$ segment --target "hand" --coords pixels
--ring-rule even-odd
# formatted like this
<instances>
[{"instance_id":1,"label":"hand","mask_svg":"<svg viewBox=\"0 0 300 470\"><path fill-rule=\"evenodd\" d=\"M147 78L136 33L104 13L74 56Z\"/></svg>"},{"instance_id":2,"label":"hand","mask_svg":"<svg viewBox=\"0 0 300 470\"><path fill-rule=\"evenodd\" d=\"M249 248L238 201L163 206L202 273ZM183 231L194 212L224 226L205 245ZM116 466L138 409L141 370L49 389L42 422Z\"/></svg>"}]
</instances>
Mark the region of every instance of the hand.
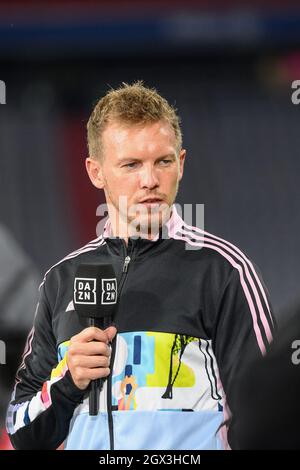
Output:
<instances>
[{"instance_id":1,"label":"hand","mask_svg":"<svg viewBox=\"0 0 300 470\"><path fill-rule=\"evenodd\" d=\"M110 373L110 358L111 350L108 343L115 337L117 331L115 327L110 327L104 330L94 327L88 327L76 335L71 338L67 356L67 364L74 383L79 389L84 390L87 388L91 380L107 377Z\"/></svg>"}]
</instances>

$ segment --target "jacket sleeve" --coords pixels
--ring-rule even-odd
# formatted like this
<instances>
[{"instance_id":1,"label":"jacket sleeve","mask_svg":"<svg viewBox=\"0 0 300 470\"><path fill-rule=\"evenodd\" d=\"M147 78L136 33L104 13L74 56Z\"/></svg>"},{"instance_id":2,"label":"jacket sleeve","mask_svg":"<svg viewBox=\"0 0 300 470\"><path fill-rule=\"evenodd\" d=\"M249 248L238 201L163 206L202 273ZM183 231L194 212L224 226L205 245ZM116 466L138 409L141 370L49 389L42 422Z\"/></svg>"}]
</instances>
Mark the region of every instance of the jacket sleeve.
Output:
<instances>
[{"instance_id":1,"label":"jacket sleeve","mask_svg":"<svg viewBox=\"0 0 300 470\"><path fill-rule=\"evenodd\" d=\"M225 398L225 406L224 415L228 422L228 441L231 447L235 449L236 443L233 423L237 412L235 396L239 377L252 361L264 355L269 350L275 327L275 320L270 305L268 294L258 271L248 259L248 265L238 266L232 269L221 293L217 309L217 315L212 339L214 351L218 365L221 382Z\"/></svg>"},{"instance_id":2,"label":"jacket sleeve","mask_svg":"<svg viewBox=\"0 0 300 470\"><path fill-rule=\"evenodd\" d=\"M59 362L57 355L55 338L52 330L51 311L45 290L45 284L43 284L40 291L39 301L37 306L33 328L28 337L23 357L23 361L17 373L15 386L7 414L7 431L13 446L17 449L56 449L67 436L70 422L75 408L82 400L84 392L78 389L73 382L70 373L67 369L66 358Z\"/></svg>"}]
</instances>

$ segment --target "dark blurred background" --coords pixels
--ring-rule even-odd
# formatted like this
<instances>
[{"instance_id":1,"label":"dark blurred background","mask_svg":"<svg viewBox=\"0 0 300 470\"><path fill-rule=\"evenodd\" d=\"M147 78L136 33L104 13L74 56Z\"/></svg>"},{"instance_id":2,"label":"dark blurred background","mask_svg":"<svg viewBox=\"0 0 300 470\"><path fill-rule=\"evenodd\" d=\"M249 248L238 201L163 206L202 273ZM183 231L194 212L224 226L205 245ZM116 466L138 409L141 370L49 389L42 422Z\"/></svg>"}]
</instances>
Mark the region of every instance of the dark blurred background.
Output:
<instances>
[{"instance_id":1,"label":"dark blurred background","mask_svg":"<svg viewBox=\"0 0 300 470\"><path fill-rule=\"evenodd\" d=\"M300 106L292 103L292 82L300 78L300 1L294 1L174 1L29 1L23 2L0 2L0 79L6 83L6 105L0 105L0 241L0 339L16 337L16 349L32 321L37 285L42 273L61 258L96 236L96 208L105 198L90 185L84 166L86 154L86 123L94 104L110 87L140 79L147 85L155 88L177 107L182 120L184 146L188 151L185 172L178 198L178 203L205 203L205 229L235 243L252 258L262 271L279 322L298 304L300 271L299 240ZM7 354L7 365L0 365L0 373L14 367L18 352L11 347ZM28 302L21 301L14 307L17 298L24 299L26 289Z\"/></svg>"}]
</instances>

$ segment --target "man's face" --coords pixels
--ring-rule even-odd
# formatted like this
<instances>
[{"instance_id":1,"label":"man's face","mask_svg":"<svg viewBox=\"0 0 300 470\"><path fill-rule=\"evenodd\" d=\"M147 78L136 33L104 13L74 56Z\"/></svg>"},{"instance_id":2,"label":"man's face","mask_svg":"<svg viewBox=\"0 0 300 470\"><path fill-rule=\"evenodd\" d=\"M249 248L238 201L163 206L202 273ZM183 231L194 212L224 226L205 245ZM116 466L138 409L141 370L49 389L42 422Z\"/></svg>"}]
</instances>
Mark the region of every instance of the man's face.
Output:
<instances>
[{"instance_id":1,"label":"man's face","mask_svg":"<svg viewBox=\"0 0 300 470\"><path fill-rule=\"evenodd\" d=\"M177 193L179 182L182 178L185 153L183 149L178 156L176 152L176 140L174 130L166 121L159 121L153 124L128 126L123 126L119 123L112 123L107 126L102 134L103 152L103 158L99 165L99 183L95 185L104 189L107 203L113 206L117 214L127 225L138 218L139 222L143 227L148 226L156 227L164 222L168 217L167 210L173 203ZM138 203L141 210L137 212Z\"/></svg>"}]
</instances>

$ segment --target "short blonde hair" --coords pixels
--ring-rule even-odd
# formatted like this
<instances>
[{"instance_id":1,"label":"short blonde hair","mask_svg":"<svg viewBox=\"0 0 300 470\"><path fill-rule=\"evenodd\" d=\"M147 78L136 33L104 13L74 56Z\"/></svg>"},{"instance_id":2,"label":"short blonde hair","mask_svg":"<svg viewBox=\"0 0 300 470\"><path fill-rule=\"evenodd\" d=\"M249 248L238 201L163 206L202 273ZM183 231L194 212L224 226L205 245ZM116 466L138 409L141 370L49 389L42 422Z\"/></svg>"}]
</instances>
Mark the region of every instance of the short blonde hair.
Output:
<instances>
[{"instance_id":1,"label":"short blonde hair","mask_svg":"<svg viewBox=\"0 0 300 470\"><path fill-rule=\"evenodd\" d=\"M101 135L106 125L111 122L118 122L125 125L144 125L154 123L161 120L167 121L173 129L175 134L178 155L182 145L182 133L180 127L180 119L175 108L170 105L154 88L146 88L141 80L131 84L124 83L119 88L110 90L107 94L98 101L92 112L87 124L87 137L89 154L90 158L103 158Z\"/></svg>"}]
</instances>

